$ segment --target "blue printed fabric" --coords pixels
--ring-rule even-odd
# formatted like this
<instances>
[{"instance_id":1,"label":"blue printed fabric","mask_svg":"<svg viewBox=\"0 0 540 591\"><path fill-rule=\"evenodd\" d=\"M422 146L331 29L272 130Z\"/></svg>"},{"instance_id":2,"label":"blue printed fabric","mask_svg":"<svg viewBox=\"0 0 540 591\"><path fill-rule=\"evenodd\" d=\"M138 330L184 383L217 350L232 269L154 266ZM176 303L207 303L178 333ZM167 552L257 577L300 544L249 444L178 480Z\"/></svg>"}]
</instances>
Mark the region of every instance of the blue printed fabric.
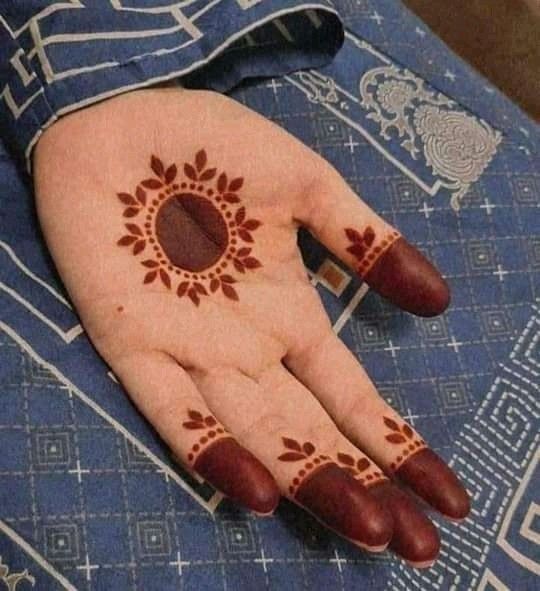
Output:
<instances>
[{"instance_id":1,"label":"blue printed fabric","mask_svg":"<svg viewBox=\"0 0 540 591\"><path fill-rule=\"evenodd\" d=\"M225 90L239 82L241 71L259 76L280 75L302 67L321 65L329 61L342 42L342 28L333 10L326 1L303 3L296 0L189 0L179 3L156 0L72 0L61 2L35 0L20 2L0 0L0 111L0 127L6 143L21 158L25 157L29 166L31 152L42 130L53 123L59 116L96 101L128 90L187 75L228 54L234 54L234 61L219 69L220 86Z\"/></svg>"},{"instance_id":2,"label":"blue printed fabric","mask_svg":"<svg viewBox=\"0 0 540 591\"><path fill-rule=\"evenodd\" d=\"M462 524L448 524L436 517L442 536L442 553L436 565L427 571L413 571L389 553L369 556L326 530L286 500L273 516L262 519L232 506L208 485L179 467L148 424L141 418L90 344L56 276L39 233L27 180L4 143L0 148L0 587L12 576L19 577L17 590L36 589L229 591L430 590L531 591L538 588L540 569L540 393L540 289L539 128L495 89L454 56L419 21L393 0L339 0L335 5L346 27L345 42L332 63L238 85L230 95L281 125L333 163L360 195L421 248L440 268L452 288L453 300L446 314L432 319L415 318L394 308L374 294L308 235L300 236L308 272L340 337L366 367L382 394L460 474L474 498L471 516ZM224 52L220 67L211 63L183 80L186 85L223 88L223 70L234 71L234 80L256 74L254 63ZM239 48L252 43L248 37L237 40Z\"/></svg>"}]
</instances>

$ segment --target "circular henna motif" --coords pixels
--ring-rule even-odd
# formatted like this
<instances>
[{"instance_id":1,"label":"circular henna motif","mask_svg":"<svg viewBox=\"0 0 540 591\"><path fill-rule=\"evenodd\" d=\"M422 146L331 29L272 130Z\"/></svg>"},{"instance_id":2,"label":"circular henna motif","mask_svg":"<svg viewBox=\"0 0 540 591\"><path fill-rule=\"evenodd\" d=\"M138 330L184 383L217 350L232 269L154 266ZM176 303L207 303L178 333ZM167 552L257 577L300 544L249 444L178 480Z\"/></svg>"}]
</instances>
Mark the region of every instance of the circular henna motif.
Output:
<instances>
[{"instance_id":1,"label":"circular henna motif","mask_svg":"<svg viewBox=\"0 0 540 591\"><path fill-rule=\"evenodd\" d=\"M207 156L203 149L196 154L194 163L183 163L183 180L177 178L179 173L175 164L166 167L156 155L151 157L150 166L155 176L141 181L133 193L119 193L118 198L125 207L122 217L131 219L124 224L127 233L116 242L120 247L129 247L135 256L153 250L149 258L140 261L145 270L143 284L149 284L157 281L170 290L174 290L179 298L186 296L198 307L202 297L219 292L230 300L239 300L235 285L239 276L263 266L253 254L253 233L262 225L259 220L249 218L238 194L243 185L243 177L229 178L225 172L218 173L217 169L207 167Z\"/></svg>"}]
</instances>

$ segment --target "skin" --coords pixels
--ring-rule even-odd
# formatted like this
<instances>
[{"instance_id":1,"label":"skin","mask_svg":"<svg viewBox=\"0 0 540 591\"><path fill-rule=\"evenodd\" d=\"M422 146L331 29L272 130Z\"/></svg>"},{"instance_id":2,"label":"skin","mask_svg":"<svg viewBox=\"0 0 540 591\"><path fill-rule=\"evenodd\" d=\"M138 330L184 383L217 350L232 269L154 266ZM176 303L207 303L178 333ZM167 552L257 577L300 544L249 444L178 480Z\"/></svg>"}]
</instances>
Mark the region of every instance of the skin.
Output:
<instances>
[{"instance_id":1,"label":"skin","mask_svg":"<svg viewBox=\"0 0 540 591\"><path fill-rule=\"evenodd\" d=\"M441 313L450 301L447 286L435 268L394 229L367 207L329 164L277 126L227 98L210 92L153 89L126 94L64 117L43 134L34 154L34 176L38 213L50 251L91 340L139 408L180 460L238 503L262 515L273 511L282 495L301 506L327 526L360 547L377 552L389 546L413 566L430 566L440 549L437 531L405 487L451 519L463 519L469 511L469 497L455 475L378 395L375 387L354 357L332 331L318 295L308 281L295 238L301 224L386 298L419 315Z\"/></svg>"}]
</instances>

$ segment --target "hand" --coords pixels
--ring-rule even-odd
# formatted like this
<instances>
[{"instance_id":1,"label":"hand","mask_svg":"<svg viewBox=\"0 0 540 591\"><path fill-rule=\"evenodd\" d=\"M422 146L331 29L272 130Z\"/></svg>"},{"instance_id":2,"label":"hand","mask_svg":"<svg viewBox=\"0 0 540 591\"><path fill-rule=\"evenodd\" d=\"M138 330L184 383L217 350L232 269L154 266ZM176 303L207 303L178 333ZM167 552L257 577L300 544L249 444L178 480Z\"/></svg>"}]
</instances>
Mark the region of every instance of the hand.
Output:
<instances>
[{"instance_id":1,"label":"hand","mask_svg":"<svg viewBox=\"0 0 540 591\"><path fill-rule=\"evenodd\" d=\"M436 529L397 479L449 519L463 519L469 511L468 495L453 473L412 428L384 402L355 358L334 334L316 291L310 285L297 245L297 228L304 225L328 248L359 273L377 291L405 309L424 316L441 313L450 299L445 282L429 262L361 201L329 164L272 123L225 97L207 92L154 89L126 94L61 119L45 132L37 147L34 161L37 206L44 234L61 275L93 343L125 387L131 398L182 462L235 501L261 514L273 512L281 494L304 508L330 528L364 549L379 551L389 545L415 567L431 565L440 547Z\"/></svg>"}]
</instances>

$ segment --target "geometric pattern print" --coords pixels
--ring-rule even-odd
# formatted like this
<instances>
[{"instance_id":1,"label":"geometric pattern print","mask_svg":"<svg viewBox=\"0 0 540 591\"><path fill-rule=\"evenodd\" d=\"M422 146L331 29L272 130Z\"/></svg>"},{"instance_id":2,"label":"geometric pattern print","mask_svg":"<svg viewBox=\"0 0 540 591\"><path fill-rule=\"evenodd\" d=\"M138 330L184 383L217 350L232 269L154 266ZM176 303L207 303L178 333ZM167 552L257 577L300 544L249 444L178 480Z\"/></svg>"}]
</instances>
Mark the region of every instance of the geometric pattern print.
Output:
<instances>
[{"instance_id":1,"label":"geometric pattern print","mask_svg":"<svg viewBox=\"0 0 540 591\"><path fill-rule=\"evenodd\" d=\"M266 24L272 39L282 45L289 42L288 24L289 14L306 9L295 23L306 31L321 28L321 18L314 13L318 10L326 11L330 8L323 2L303 5L290 0L267 1L255 0L189 0L182 2L155 0L68 0L61 2L35 0L30 3L18 3L16 8L8 9L0 1L0 60L4 68L0 75L0 115L14 141L28 154L43 128L51 124L58 116L99 99L131 89L185 74L203 66L242 36ZM251 40L252 45L257 44L257 33Z\"/></svg>"},{"instance_id":2,"label":"geometric pattern print","mask_svg":"<svg viewBox=\"0 0 540 591\"><path fill-rule=\"evenodd\" d=\"M471 515L463 524L442 525L442 548L440 558L428 572L419 573L400 566L393 570L388 586L391 590L430 589L494 589L502 591L512 587L503 580L511 576L514 581L519 580L525 589L530 578L532 587L540 572L540 536L538 520L540 516L540 355L540 310L533 305L533 314L519 338L507 363L501 364L499 373L474 419L464 427L456 443L456 450L451 463L464 480L473 498Z\"/></svg>"}]
</instances>

